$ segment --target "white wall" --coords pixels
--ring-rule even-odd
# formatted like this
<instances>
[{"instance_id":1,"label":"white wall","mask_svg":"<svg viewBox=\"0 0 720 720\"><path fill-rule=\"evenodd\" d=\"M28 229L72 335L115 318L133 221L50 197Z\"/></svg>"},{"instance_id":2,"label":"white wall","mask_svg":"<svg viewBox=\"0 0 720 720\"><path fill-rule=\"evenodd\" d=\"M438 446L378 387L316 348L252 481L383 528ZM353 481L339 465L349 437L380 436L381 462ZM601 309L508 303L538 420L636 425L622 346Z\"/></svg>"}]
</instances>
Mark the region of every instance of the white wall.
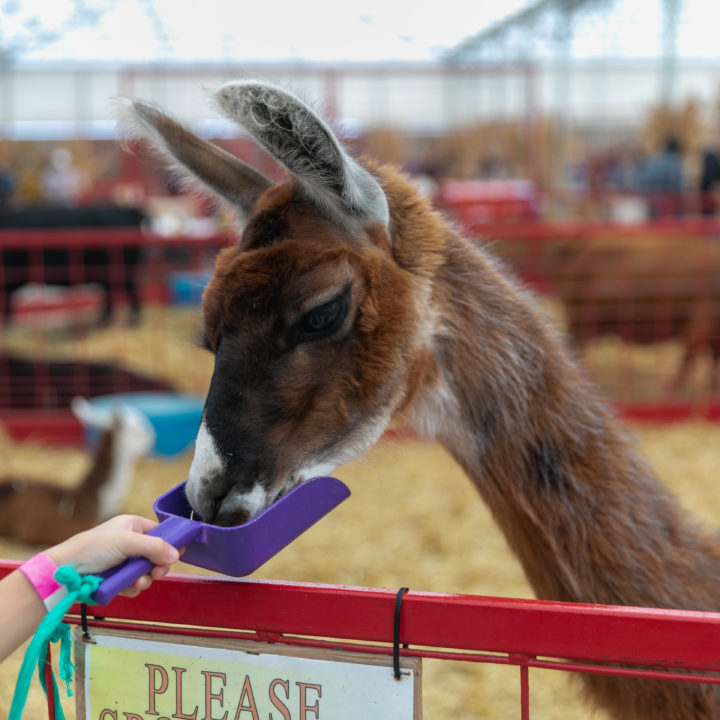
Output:
<instances>
[{"instance_id":1,"label":"white wall","mask_svg":"<svg viewBox=\"0 0 720 720\"><path fill-rule=\"evenodd\" d=\"M380 66L172 66L164 68L38 65L0 70L0 133L8 137L87 135L113 137L113 124L110 97L128 93L163 105L179 118L210 131L233 131L230 125L223 125L209 99L208 90L225 80L241 77L260 77L285 84L334 115L351 129L390 124L409 132L439 132L447 128L490 119L523 119L533 106L545 114L561 111L570 122L585 125L640 125L648 108L658 102L660 87L658 66L650 61L617 61L577 62L567 74L548 64L527 71L522 68L492 68L458 71L435 65ZM693 97L711 106L720 98L720 62L698 61L681 63L677 76L677 97L680 101Z\"/></svg>"}]
</instances>

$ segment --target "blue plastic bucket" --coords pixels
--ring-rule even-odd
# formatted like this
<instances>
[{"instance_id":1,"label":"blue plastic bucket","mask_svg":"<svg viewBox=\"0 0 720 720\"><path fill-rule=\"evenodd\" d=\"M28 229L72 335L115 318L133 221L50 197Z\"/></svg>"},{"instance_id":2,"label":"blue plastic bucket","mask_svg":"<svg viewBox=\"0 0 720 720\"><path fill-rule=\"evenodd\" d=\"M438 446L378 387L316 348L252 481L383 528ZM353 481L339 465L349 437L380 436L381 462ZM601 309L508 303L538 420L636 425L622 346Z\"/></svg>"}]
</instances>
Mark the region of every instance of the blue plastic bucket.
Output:
<instances>
[{"instance_id":1,"label":"blue plastic bucket","mask_svg":"<svg viewBox=\"0 0 720 720\"><path fill-rule=\"evenodd\" d=\"M185 452L194 442L199 428L204 401L202 397L171 393L137 392L139 393L123 393L96 397L89 400L91 404L100 408L111 408L117 405L130 405L144 414L153 426L156 434L156 440L153 453L162 456L173 456ZM97 428L87 428L85 432L86 447L94 448L97 442L98 432Z\"/></svg>"}]
</instances>

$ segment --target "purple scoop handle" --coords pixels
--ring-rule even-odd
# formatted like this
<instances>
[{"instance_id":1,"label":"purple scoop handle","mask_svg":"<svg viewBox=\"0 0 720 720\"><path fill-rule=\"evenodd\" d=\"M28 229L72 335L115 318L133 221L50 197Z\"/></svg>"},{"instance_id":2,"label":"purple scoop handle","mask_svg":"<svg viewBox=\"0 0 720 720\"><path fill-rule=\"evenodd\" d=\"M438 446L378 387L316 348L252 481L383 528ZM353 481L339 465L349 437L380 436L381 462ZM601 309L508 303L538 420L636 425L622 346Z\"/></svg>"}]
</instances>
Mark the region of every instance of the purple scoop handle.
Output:
<instances>
[{"instance_id":1,"label":"purple scoop handle","mask_svg":"<svg viewBox=\"0 0 720 720\"><path fill-rule=\"evenodd\" d=\"M154 566L153 562L142 556L130 557L129 559L111 569L99 574L103 581L93 595L93 601L98 604L103 605L107 604L116 594L129 587L140 577L148 573ZM146 534L161 537L167 542L177 548L181 548L193 540L200 532L203 525L199 522L176 516L170 516Z\"/></svg>"}]
</instances>

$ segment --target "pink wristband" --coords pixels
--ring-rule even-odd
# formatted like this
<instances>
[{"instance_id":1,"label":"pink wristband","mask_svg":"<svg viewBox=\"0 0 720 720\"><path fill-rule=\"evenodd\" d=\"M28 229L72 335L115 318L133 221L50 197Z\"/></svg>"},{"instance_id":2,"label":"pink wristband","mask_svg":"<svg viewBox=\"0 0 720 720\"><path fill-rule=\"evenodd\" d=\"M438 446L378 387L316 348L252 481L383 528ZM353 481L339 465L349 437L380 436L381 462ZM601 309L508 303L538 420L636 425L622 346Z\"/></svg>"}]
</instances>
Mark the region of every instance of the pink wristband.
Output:
<instances>
[{"instance_id":1,"label":"pink wristband","mask_svg":"<svg viewBox=\"0 0 720 720\"><path fill-rule=\"evenodd\" d=\"M41 552L25 562L18 568L25 576L33 587L48 610L57 602L58 596L55 594L64 587L55 580L54 575L58 568L50 557L46 553Z\"/></svg>"}]
</instances>

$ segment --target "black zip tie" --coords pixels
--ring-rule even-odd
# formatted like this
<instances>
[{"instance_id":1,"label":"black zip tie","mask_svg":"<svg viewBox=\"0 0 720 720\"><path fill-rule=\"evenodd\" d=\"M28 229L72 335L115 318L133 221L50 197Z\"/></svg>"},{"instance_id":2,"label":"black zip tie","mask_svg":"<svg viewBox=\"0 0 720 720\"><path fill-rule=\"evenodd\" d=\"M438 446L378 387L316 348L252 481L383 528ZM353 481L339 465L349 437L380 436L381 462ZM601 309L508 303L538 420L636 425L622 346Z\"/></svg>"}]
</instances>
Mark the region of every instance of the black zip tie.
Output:
<instances>
[{"instance_id":1,"label":"black zip tie","mask_svg":"<svg viewBox=\"0 0 720 720\"><path fill-rule=\"evenodd\" d=\"M85 603L81 603L80 609L81 613L81 626L83 634L83 640L87 642L91 639L88 628L87 611L87 606Z\"/></svg>"},{"instance_id":2,"label":"black zip tie","mask_svg":"<svg viewBox=\"0 0 720 720\"><path fill-rule=\"evenodd\" d=\"M394 617L393 646L393 670L395 680L401 680L400 665L400 621L402 605L402 601L404 594L410 589L406 587L402 587L397 592L395 600Z\"/></svg>"}]
</instances>

